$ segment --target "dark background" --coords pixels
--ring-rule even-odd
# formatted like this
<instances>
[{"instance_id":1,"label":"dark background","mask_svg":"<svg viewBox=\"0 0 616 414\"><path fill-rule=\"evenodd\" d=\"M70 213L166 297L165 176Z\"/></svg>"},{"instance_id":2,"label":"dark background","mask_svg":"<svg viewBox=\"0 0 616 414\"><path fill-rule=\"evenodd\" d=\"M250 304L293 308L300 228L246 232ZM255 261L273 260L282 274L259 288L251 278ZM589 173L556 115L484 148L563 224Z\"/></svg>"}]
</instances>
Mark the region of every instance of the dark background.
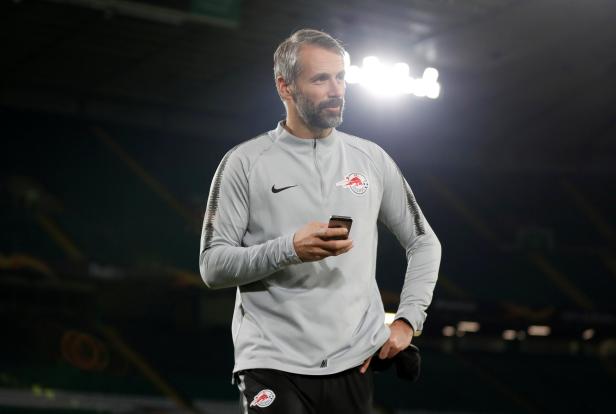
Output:
<instances>
[{"instance_id":1,"label":"dark background","mask_svg":"<svg viewBox=\"0 0 616 414\"><path fill-rule=\"evenodd\" d=\"M272 128L285 114L273 84L272 55L278 43L295 30L306 27L324 30L343 41L355 65L367 54L410 64L413 77L429 66L439 69L442 92L438 100L406 96L391 100L374 98L356 85L348 85L344 130L380 144L398 162L443 246L442 268L424 333L413 341L422 349L423 371L418 384L402 383L391 373L377 375L375 412L492 412L603 412L610 409L616 374L616 256L615 252L616 154L616 34L614 1L530 0L297 1L293 2L221 0L115 2L75 0L35 1L0 1L0 154L0 322L0 412L134 412L185 412L236 413L237 390L230 382L233 359L230 325L235 290L207 291L198 274L199 234L210 182L221 157L234 145ZM384 228L380 235L377 277L387 312L396 310L406 262L398 242ZM535 324L551 328L548 337L530 335ZM479 322L478 332L465 332L461 321Z\"/></svg>"}]
</instances>

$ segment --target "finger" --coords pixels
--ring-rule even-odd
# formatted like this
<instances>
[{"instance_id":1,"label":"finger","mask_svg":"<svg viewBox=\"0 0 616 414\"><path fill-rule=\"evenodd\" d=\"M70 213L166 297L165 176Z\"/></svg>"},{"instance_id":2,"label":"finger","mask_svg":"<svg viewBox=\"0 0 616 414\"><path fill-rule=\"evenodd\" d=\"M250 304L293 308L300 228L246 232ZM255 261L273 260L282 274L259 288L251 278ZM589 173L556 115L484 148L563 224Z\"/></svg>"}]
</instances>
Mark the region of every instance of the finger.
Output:
<instances>
[{"instance_id":1,"label":"finger","mask_svg":"<svg viewBox=\"0 0 616 414\"><path fill-rule=\"evenodd\" d=\"M315 226L316 230L314 231L313 235L320 238L323 237L327 234L328 228L328 227L327 223L325 223L315 222Z\"/></svg>"},{"instance_id":2,"label":"finger","mask_svg":"<svg viewBox=\"0 0 616 414\"><path fill-rule=\"evenodd\" d=\"M345 240L339 240L321 241L316 243L316 246L329 251L333 253L339 250L346 248L351 245L352 245L353 241L349 239Z\"/></svg>"},{"instance_id":3,"label":"finger","mask_svg":"<svg viewBox=\"0 0 616 414\"><path fill-rule=\"evenodd\" d=\"M323 239L326 239L334 237L343 237L348 236L348 231L347 229L343 227L338 227L340 228L322 228L317 231L318 238L319 237Z\"/></svg>"},{"instance_id":4,"label":"finger","mask_svg":"<svg viewBox=\"0 0 616 414\"><path fill-rule=\"evenodd\" d=\"M324 223L316 221L310 223L312 231L312 236L321 239L327 239L330 237L329 232L330 234L329 230L333 230L328 227L328 223Z\"/></svg>"},{"instance_id":5,"label":"finger","mask_svg":"<svg viewBox=\"0 0 616 414\"><path fill-rule=\"evenodd\" d=\"M320 247L314 247L309 250L309 255L315 259L313 260L320 260L327 257L332 256L336 256L348 252L353 246L352 242L345 247L335 250L333 249L331 250Z\"/></svg>"},{"instance_id":6,"label":"finger","mask_svg":"<svg viewBox=\"0 0 616 414\"><path fill-rule=\"evenodd\" d=\"M327 250L322 249L317 247L310 249L309 254L310 260L314 261L319 260L321 260L325 258L333 255L333 253Z\"/></svg>"},{"instance_id":7,"label":"finger","mask_svg":"<svg viewBox=\"0 0 616 414\"><path fill-rule=\"evenodd\" d=\"M380 353L379 351L379 358L382 359L387 359L388 357L390 346L389 341L382 346Z\"/></svg>"},{"instance_id":8,"label":"finger","mask_svg":"<svg viewBox=\"0 0 616 414\"><path fill-rule=\"evenodd\" d=\"M329 237L344 237L348 236L348 229L345 227L335 227L333 228L327 228L326 231L326 236Z\"/></svg>"},{"instance_id":9,"label":"finger","mask_svg":"<svg viewBox=\"0 0 616 414\"><path fill-rule=\"evenodd\" d=\"M360 373L363 374L366 372L368 368L371 361L372 357L369 357L364 363L360 369Z\"/></svg>"},{"instance_id":10,"label":"finger","mask_svg":"<svg viewBox=\"0 0 616 414\"><path fill-rule=\"evenodd\" d=\"M391 347L388 354L387 358L392 358L396 356L401 350L393 347Z\"/></svg>"},{"instance_id":11,"label":"finger","mask_svg":"<svg viewBox=\"0 0 616 414\"><path fill-rule=\"evenodd\" d=\"M340 255L349 251L353 248L353 244L352 244L346 248L341 249L335 252L334 255L336 256Z\"/></svg>"}]
</instances>

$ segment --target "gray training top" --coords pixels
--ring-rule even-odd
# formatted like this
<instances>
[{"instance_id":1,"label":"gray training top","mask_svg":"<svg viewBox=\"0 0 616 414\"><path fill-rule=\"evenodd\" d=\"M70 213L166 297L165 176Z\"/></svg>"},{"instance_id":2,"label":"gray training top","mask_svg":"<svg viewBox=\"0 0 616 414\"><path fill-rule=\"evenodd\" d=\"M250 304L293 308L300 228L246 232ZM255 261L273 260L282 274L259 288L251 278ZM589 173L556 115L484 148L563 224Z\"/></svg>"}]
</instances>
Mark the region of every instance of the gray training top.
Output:
<instances>
[{"instance_id":1,"label":"gray training top","mask_svg":"<svg viewBox=\"0 0 616 414\"><path fill-rule=\"evenodd\" d=\"M390 332L384 321L384 309L375 278L377 243L377 218L393 233L406 251L408 265L396 319L405 318L418 333L422 329L437 277L441 253L440 243L422 213L408 184L392 159L377 144L333 129L328 138L302 139L289 133L280 122L276 129L234 147L223 158L214 176L209 195L202 232L199 263L201 276L209 288L237 287L232 333L235 350L235 371L254 368L270 368L294 373L318 375L336 373L359 365L386 342ZM349 252L314 262L302 263L294 250L293 237L297 230L312 221L327 222L332 214L353 217L351 235L354 246Z\"/></svg>"}]
</instances>

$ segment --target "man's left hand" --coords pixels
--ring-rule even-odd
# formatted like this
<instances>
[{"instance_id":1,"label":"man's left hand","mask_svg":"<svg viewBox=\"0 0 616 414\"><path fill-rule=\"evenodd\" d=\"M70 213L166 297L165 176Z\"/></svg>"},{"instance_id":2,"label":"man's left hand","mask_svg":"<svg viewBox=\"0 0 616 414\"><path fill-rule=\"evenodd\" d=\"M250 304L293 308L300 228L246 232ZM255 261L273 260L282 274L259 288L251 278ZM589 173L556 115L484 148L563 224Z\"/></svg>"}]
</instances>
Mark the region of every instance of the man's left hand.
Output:
<instances>
[{"instance_id":1,"label":"man's left hand","mask_svg":"<svg viewBox=\"0 0 616 414\"><path fill-rule=\"evenodd\" d=\"M381 359L385 359L392 358L400 352L408 347L412 341L414 330L406 321L399 319L393 322L390 326L390 336L387 342L382 346L378 356ZM364 363L360 369L361 374L366 372L369 366L372 357L369 357Z\"/></svg>"}]
</instances>

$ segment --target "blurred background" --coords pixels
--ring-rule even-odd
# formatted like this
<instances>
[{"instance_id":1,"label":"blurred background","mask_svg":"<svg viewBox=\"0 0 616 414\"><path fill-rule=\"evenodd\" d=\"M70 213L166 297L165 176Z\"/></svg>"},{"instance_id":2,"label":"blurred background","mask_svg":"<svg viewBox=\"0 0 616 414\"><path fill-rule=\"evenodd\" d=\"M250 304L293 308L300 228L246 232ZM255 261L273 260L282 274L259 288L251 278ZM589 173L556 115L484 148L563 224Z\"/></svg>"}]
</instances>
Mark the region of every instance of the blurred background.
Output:
<instances>
[{"instance_id":1,"label":"blurred background","mask_svg":"<svg viewBox=\"0 0 616 414\"><path fill-rule=\"evenodd\" d=\"M361 66L364 56L377 56L383 63L407 62L407 79L424 79L426 67L438 69L438 94L379 94L378 85L348 84L344 131L375 141L392 155L405 174L422 209L444 246L441 270L425 329L413 342L422 349L423 372L418 384L400 383L392 372L376 376L375 413L585 413L610 411L616 386L616 24L616 2L608 0L388 0L384 1L148 0L0 1L0 154L0 324L0 413L237 413L238 392L231 382L233 355L230 326L235 290L206 290L198 273L199 234L210 183L218 163L229 148L274 127L285 114L273 84L272 55L278 43L300 27L323 29L344 42L353 65ZM380 233L377 277L387 311L395 312L406 264L402 248L384 228Z\"/></svg>"}]
</instances>

